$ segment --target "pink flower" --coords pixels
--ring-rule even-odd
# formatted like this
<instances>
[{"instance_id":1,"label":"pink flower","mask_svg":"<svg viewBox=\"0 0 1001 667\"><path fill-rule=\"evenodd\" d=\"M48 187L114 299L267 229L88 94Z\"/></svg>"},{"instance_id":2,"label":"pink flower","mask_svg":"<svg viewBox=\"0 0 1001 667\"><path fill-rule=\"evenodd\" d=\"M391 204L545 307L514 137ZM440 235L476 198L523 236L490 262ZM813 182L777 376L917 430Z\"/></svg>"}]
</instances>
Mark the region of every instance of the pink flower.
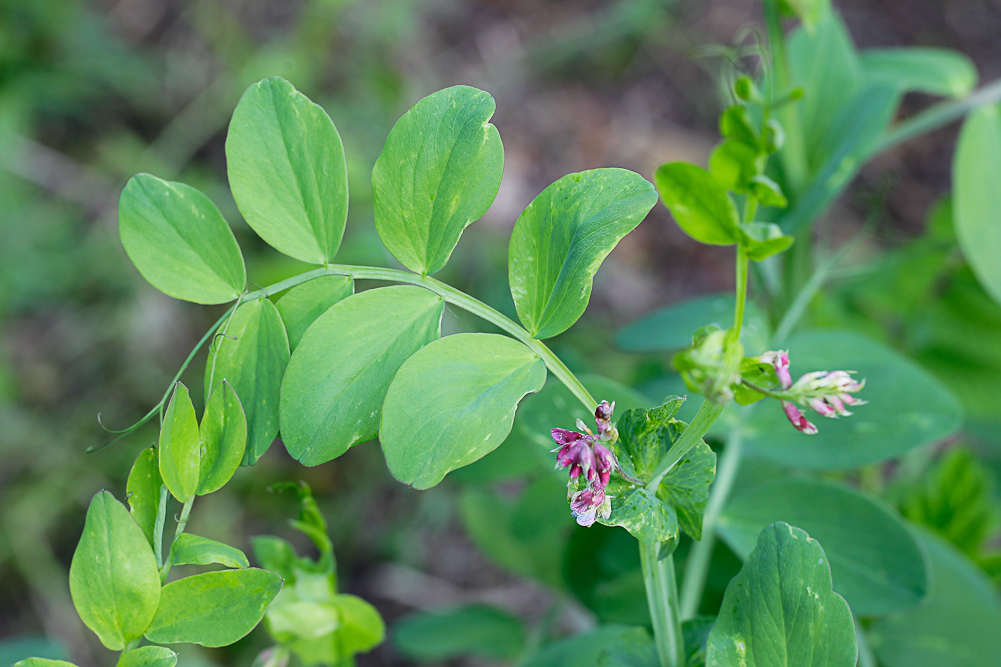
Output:
<instances>
[{"instance_id":1,"label":"pink flower","mask_svg":"<svg viewBox=\"0 0 1001 667\"><path fill-rule=\"evenodd\" d=\"M795 404L789 401L782 401L783 409L788 419L797 430L809 435L816 434L818 430L815 425L808 421Z\"/></svg>"},{"instance_id":2,"label":"pink flower","mask_svg":"<svg viewBox=\"0 0 1001 667\"><path fill-rule=\"evenodd\" d=\"M602 487L594 485L577 492L571 497L570 504L573 515L576 517L578 524L587 527L593 525L599 515L607 519L610 514L610 505Z\"/></svg>"},{"instance_id":3,"label":"pink flower","mask_svg":"<svg viewBox=\"0 0 1001 667\"><path fill-rule=\"evenodd\" d=\"M615 405L614 401L610 404L606 401L602 401L597 407L595 411L595 420L598 430L599 436L611 428L611 419Z\"/></svg>"},{"instance_id":4,"label":"pink flower","mask_svg":"<svg viewBox=\"0 0 1001 667\"><path fill-rule=\"evenodd\" d=\"M558 428L551 429L551 434L558 447L552 451L557 453L556 468L569 468L569 489L579 489L581 477L585 486L582 490L578 490L570 496L571 509L579 524L590 527L600 516L607 518L610 513L610 502L605 493L605 487L609 484L611 473L618 467L616 457L606 443L614 443L619 435L611 421L615 403L602 402L595 410L595 419L599 432L595 435L581 420L577 420L577 425L581 432Z\"/></svg>"},{"instance_id":5,"label":"pink flower","mask_svg":"<svg viewBox=\"0 0 1001 667\"><path fill-rule=\"evenodd\" d=\"M790 363L787 350L780 350L778 351L769 351L763 354L759 358L760 362L771 364L774 369L780 385L781 389L789 389L792 385L792 381L789 368Z\"/></svg>"}]
</instances>

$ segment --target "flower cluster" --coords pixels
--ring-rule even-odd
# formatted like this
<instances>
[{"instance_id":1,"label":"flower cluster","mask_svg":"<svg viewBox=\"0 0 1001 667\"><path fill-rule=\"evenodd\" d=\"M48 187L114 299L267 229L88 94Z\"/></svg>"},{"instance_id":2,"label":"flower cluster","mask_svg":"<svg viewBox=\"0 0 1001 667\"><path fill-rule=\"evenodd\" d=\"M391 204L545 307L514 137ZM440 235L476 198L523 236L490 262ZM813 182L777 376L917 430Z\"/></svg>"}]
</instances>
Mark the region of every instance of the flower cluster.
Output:
<instances>
[{"instance_id":1,"label":"flower cluster","mask_svg":"<svg viewBox=\"0 0 1001 667\"><path fill-rule=\"evenodd\" d=\"M582 420L577 419L577 426L581 432L558 428L551 429L551 436L559 446L552 451L557 453L556 469L569 468L568 497L573 514L581 526L591 526L599 515L606 520L610 514L610 498L605 493L611 474L617 467L616 457L608 446L618 440L618 434L611 420L615 404L604 401L595 409L595 420L598 431L596 435ZM584 488L579 488L582 483Z\"/></svg>"},{"instance_id":2,"label":"flower cluster","mask_svg":"<svg viewBox=\"0 0 1001 667\"><path fill-rule=\"evenodd\" d=\"M794 427L806 434L817 434L818 428L806 418L796 404L808 407L825 417L832 418L851 415L846 406L862 405L866 403L852 395L864 388L865 380L858 382L852 377L853 371L818 371L807 373L793 383L790 373L788 352L784 350L766 352L758 358L763 363L771 364L775 371L783 395L782 404L785 414Z\"/></svg>"}]
</instances>

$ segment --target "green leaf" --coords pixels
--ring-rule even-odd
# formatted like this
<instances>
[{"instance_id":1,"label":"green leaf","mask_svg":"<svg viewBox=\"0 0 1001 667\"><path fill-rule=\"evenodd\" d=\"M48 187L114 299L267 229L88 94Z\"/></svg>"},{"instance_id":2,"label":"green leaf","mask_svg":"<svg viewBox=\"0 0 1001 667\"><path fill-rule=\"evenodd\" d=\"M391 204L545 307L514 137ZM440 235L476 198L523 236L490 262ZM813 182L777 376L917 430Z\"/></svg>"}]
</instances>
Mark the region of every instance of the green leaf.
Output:
<instances>
[{"instance_id":1,"label":"green leaf","mask_svg":"<svg viewBox=\"0 0 1001 667\"><path fill-rule=\"evenodd\" d=\"M706 653L706 648L708 637L715 622L716 618L711 616L697 616L682 622L682 631L686 655L686 667L705 667Z\"/></svg>"},{"instance_id":2,"label":"green leaf","mask_svg":"<svg viewBox=\"0 0 1001 667\"><path fill-rule=\"evenodd\" d=\"M706 666L712 667L856 667L857 649L852 614L846 602L831 587L831 573L823 547L803 531L780 521L763 529L754 548L740 572L727 587L719 616L708 638Z\"/></svg>"},{"instance_id":3,"label":"green leaf","mask_svg":"<svg viewBox=\"0 0 1001 667\"><path fill-rule=\"evenodd\" d=\"M225 380L218 384L209 399L199 428L200 452L198 495L204 495L216 491L224 486L232 477L243 459L247 440L247 419L239 398L230 383Z\"/></svg>"},{"instance_id":4,"label":"green leaf","mask_svg":"<svg viewBox=\"0 0 1001 667\"><path fill-rule=\"evenodd\" d=\"M316 319L336 303L352 295L354 291L354 282L349 276L325 275L293 287L280 298L275 303L284 323L292 352L294 352L306 331Z\"/></svg>"},{"instance_id":5,"label":"green leaf","mask_svg":"<svg viewBox=\"0 0 1001 667\"><path fill-rule=\"evenodd\" d=\"M331 603L338 611L340 625L337 631L337 640L342 654L349 656L361 652L366 652L383 642L385 635L385 624L379 612L370 604L364 600L353 595L341 594L333 596Z\"/></svg>"},{"instance_id":6,"label":"green leaf","mask_svg":"<svg viewBox=\"0 0 1001 667\"><path fill-rule=\"evenodd\" d=\"M489 121L496 107L494 100L488 93L468 86L453 86L427 96L414 105L393 127L375 164L372 175L374 217L378 233L386 247L401 264L422 275L434 274L445 265L465 228L486 213L498 192L503 171L504 153L499 133Z\"/></svg>"},{"instance_id":7,"label":"green leaf","mask_svg":"<svg viewBox=\"0 0 1001 667\"><path fill-rule=\"evenodd\" d=\"M715 478L716 470L716 455L704 441L700 440L698 444L689 451L665 476L657 490L657 497L675 509L681 529L698 541L702 534L702 520L709 493L709 487Z\"/></svg>"},{"instance_id":8,"label":"green leaf","mask_svg":"<svg viewBox=\"0 0 1001 667\"><path fill-rule=\"evenodd\" d=\"M337 608L325 601L304 600L294 595L290 589L286 589L284 593L279 595L269 608L266 617L266 624L269 632L279 643L288 643L298 639L312 640L331 635L339 627L339 617Z\"/></svg>"},{"instance_id":9,"label":"green leaf","mask_svg":"<svg viewBox=\"0 0 1001 667\"><path fill-rule=\"evenodd\" d=\"M279 396L282 379L290 358L288 339L278 309L267 299L256 299L240 305L225 329L210 348L206 364L205 391L213 391L220 381L227 380L235 391L245 412L247 423L247 440L243 460L243 465L253 465L268 449L278 433L279 417ZM207 405L211 397L206 398Z\"/></svg>"},{"instance_id":10,"label":"green leaf","mask_svg":"<svg viewBox=\"0 0 1001 667\"><path fill-rule=\"evenodd\" d=\"M723 187L734 192L745 193L751 190L753 179L764 170L766 158L759 150L755 144L751 144L735 139L727 139L716 147L711 153L709 161L709 169L712 175Z\"/></svg>"},{"instance_id":11,"label":"green leaf","mask_svg":"<svg viewBox=\"0 0 1001 667\"><path fill-rule=\"evenodd\" d=\"M632 324L620 330L616 338L616 345L625 351L640 353L681 350L692 345L692 332L710 324L724 329L731 326L734 318L735 300L733 293L715 293L679 302L651 312ZM754 354L764 353L770 336L767 319L753 302L748 301L745 308L745 315L741 335L741 340L748 352Z\"/></svg>"},{"instance_id":12,"label":"green leaf","mask_svg":"<svg viewBox=\"0 0 1001 667\"><path fill-rule=\"evenodd\" d=\"M1001 608L994 585L976 566L950 545L922 530L922 542L931 563L931 590L922 604L880 620L873 625L868 635L882 666L891 667L994 667L1001 652Z\"/></svg>"},{"instance_id":13,"label":"green leaf","mask_svg":"<svg viewBox=\"0 0 1001 667\"><path fill-rule=\"evenodd\" d=\"M160 495L163 482L158 466L158 453L154 446L141 451L137 457L130 472L127 483L127 497L131 516L142 530L152 548L155 540L154 529L159 509Z\"/></svg>"},{"instance_id":14,"label":"green leaf","mask_svg":"<svg viewBox=\"0 0 1001 667\"><path fill-rule=\"evenodd\" d=\"M122 654L116 667L173 667L177 662L178 657L175 652L165 647L153 646L144 646L144 647L128 650Z\"/></svg>"},{"instance_id":15,"label":"green leaf","mask_svg":"<svg viewBox=\"0 0 1001 667\"><path fill-rule=\"evenodd\" d=\"M158 643L193 643L211 647L227 646L244 637L261 621L268 606L282 587L282 579L276 574L264 570L250 568L210 572L184 578L167 584L163 587L159 606L145 634L150 641Z\"/></svg>"},{"instance_id":16,"label":"green leaf","mask_svg":"<svg viewBox=\"0 0 1001 667\"><path fill-rule=\"evenodd\" d=\"M621 239L639 224L656 202L656 195L651 184L634 172L621 169L598 169L566 175L548 187L520 214L513 230L509 250L509 280L518 315L525 326L536 339L549 338L565 331L583 314L590 296L593 277L604 259Z\"/></svg>"},{"instance_id":17,"label":"green leaf","mask_svg":"<svg viewBox=\"0 0 1001 667\"><path fill-rule=\"evenodd\" d=\"M651 622L646 597L646 592L636 540L628 532L596 523L589 528L574 528L562 563L564 580L571 591L585 606L593 612L602 624L615 623L650 626Z\"/></svg>"},{"instance_id":18,"label":"green leaf","mask_svg":"<svg viewBox=\"0 0 1001 667\"><path fill-rule=\"evenodd\" d=\"M783 234L781 229L778 225L771 223L752 222L741 225L740 229L742 233L741 242L747 252L748 258L755 261L761 261L773 255L783 252L792 245L794 238Z\"/></svg>"},{"instance_id":19,"label":"green leaf","mask_svg":"<svg viewBox=\"0 0 1001 667\"><path fill-rule=\"evenodd\" d=\"M615 643L626 627L621 625L606 625L592 630L547 644L523 663L521 667L586 667L597 664L598 659L605 648Z\"/></svg>"},{"instance_id":20,"label":"green leaf","mask_svg":"<svg viewBox=\"0 0 1001 667\"><path fill-rule=\"evenodd\" d=\"M272 536L256 536L251 539L254 556L262 567L278 574L284 579L288 580L294 576L294 569L298 558L291 544L280 538Z\"/></svg>"},{"instance_id":21,"label":"green leaf","mask_svg":"<svg viewBox=\"0 0 1001 667\"><path fill-rule=\"evenodd\" d=\"M795 16L801 20L806 30L812 34L816 29L817 24L831 11L830 0L779 0L779 7L785 13Z\"/></svg>"},{"instance_id":22,"label":"green leaf","mask_svg":"<svg viewBox=\"0 0 1001 667\"><path fill-rule=\"evenodd\" d=\"M610 488L606 491L611 499L611 514L607 520L599 516L598 521L605 525L624 527L635 539L649 544L673 540L678 537L679 524L674 508L662 501L653 493L643 487L615 492Z\"/></svg>"},{"instance_id":23,"label":"green leaf","mask_svg":"<svg viewBox=\"0 0 1001 667\"><path fill-rule=\"evenodd\" d=\"M757 145L759 141L757 134L747 112L747 108L739 104L727 108L720 117L719 127L721 135L729 139L733 139L751 146Z\"/></svg>"},{"instance_id":24,"label":"green leaf","mask_svg":"<svg viewBox=\"0 0 1001 667\"><path fill-rule=\"evenodd\" d=\"M835 591L844 596L856 614L867 616L884 615L919 603L927 592L929 584L925 561L916 539L896 514L880 501L839 484L808 478L801 478L765 484L737 497L727 506L719 520L719 530L724 540L741 558L750 553L760 529L779 520L800 526L824 544L832 572Z\"/></svg>"},{"instance_id":25,"label":"green leaf","mask_svg":"<svg viewBox=\"0 0 1001 667\"><path fill-rule=\"evenodd\" d=\"M656 171L655 180L657 191L683 231L699 242L712 245L732 245L740 238L738 225L739 219L736 208L723 186L707 171L691 163L676 162L661 165Z\"/></svg>"},{"instance_id":26,"label":"green leaf","mask_svg":"<svg viewBox=\"0 0 1001 667\"><path fill-rule=\"evenodd\" d=\"M938 48L908 48L871 49L861 52L861 65L866 77L870 79L882 79L898 88L903 92L922 92L928 94L961 98L971 93L977 85L978 75L976 67L968 57L956 51Z\"/></svg>"},{"instance_id":27,"label":"green leaf","mask_svg":"<svg viewBox=\"0 0 1001 667\"><path fill-rule=\"evenodd\" d=\"M44 658L32 657L17 662L13 664L13 667L78 667L74 664L66 661L48 659Z\"/></svg>"},{"instance_id":28,"label":"green leaf","mask_svg":"<svg viewBox=\"0 0 1001 667\"><path fill-rule=\"evenodd\" d=\"M395 286L369 290L340 301L318 318L306 333L291 360L282 384L281 399L282 436L289 453L305 465L315 466L340 456L352 445L372 439L377 435L383 401L391 381L402 364L420 348L439 337L444 304L441 298L428 290L413 286Z\"/></svg>"},{"instance_id":29,"label":"green leaf","mask_svg":"<svg viewBox=\"0 0 1001 667\"><path fill-rule=\"evenodd\" d=\"M128 256L145 279L162 292L176 298L203 304L217 304L232 301L243 292L247 280L243 258L233 233L215 205L199 191L185 184L165 181L148 174L140 174L130 179L122 193L119 205L119 231L122 244Z\"/></svg>"},{"instance_id":30,"label":"green leaf","mask_svg":"<svg viewBox=\"0 0 1001 667\"><path fill-rule=\"evenodd\" d=\"M152 549L141 529L132 519L125 507L105 490L93 496L87 513L84 530L71 562L69 581L71 596L79 616L108 649L119 651L143 634L152 619L161 595L159 573Z\"/></svg>"},{"instance_id":31,"label":"green leaf","mask_svg":"<svg viewBox=\"0 0 1001 667\"><path fill-rule=\"evenodd\" d=\"M655 644L646 628L636 627L623 632L615 642L604 648L597 662L598 667L659 667L660 663Z\"/></svg>"},{"instance_id":32,"label":"green leaf","mask_svg":"<svg viewBox=\"0 0 1001 667\"><path fill-rule=\"evenodd\" d=\"M780 186L775 181L762 174L754 176L751 180L750 187L753 194L759 201L762 205L767 206L783 208L788 205L788 201Z\"/></svg>"},{"instance_id":33,"label":"green leaf","mask_svg":"<svg viewBox=\"0 0 1001 667\"><path fill-rule=\"evenodd\" d=\"M245 554L239 549L211 539L184 532L173 544L171 548L171 562L175 565L199 565L220 564L230 568L248 568L250 564Z\"/></svg>"},{"instance_id":34,"label":"green leaf","mask_svg":"<svg viewBox=\"0 0 1001 667\"><path fill-rule=\"evenodd\" d=\"M482 605L475 605L442 610L431 613L420 613L412 614L398 621L393 627L392 644L401 654L412 659L424 661L439 661L465 656L474 656L487 659L500 660L516 658L521 651L526 641L524 625L519 619L499 609Z\"/></svg>"},{"instance_id":35,"label":"green leaf","mask_svg":"<svg viewBox=\"0 0 1001 667\"><path fill-rule=\"evenodd\" d=\"M1001 303L1001 232L1001 167L1001 117L999 104L983 105L971 113L964 123L957 146L953 165L954 199L953 205L955 226L960 246L979 282L997 303Z\"/></svg>"},{"instance_id":36,"label":"green leaf","mask_svg":"<svg viewBox=\"0 0 1001 667\"><path fill-rule=\"evenodd\" d=\"M159 469L163 482L178 501L184 503L194 496L199 484L200 444L197 418L186 386L178 381L175 385L173 394L166 410L160 432L159 443Z\"/></svg>"},{"instance_id":37,"label":"green leaf","mask_svg":"<svg viewBox=\"0 0 1001 667\"><path fill-rule=\"evenodd\" d=\"M500 445L510 432L518 402L527 394L541 390L546 378L546 368L542 359L522 343L501 335L476 333L454 335L432 342L415 354L400 367L386 394L380 430L380 440L390 472L399 480L419 489L429 488L440 482L449 471L472 463Z\"/></svg>"},{"instance_id":38,"label":"green leaf","mask_svg":"<svg viewBox=\"0 0 1001 667\"><path fill-rule=\"evenodd\" d=\"M683 424L673 419L685 399L677 396L668 396L664 404L653 410L635 409L623 412L615 424L620 438L612 446L619 461L619 465L629 476L645 482L649 482L655 469L663 456L667 453Z\"/></svg>"},{"instance_id":39,"label":"green leaf","mask_svg":"<svg viewBox=\"0 0 1001 667\"><path fill-rule=\"evenodd\" d=\"M867 378L867 384L858 396L870 404L853 408L854 415L837 419L823 419L814 413L807 415L820 429L817 435L804 436L789 424L777 402L762 403L754 412L745 431L745 444L757 454L784 465L811 470L846 470L885 460L946 437L955 432L962 424L962 410L952 394L939 380L907 358L879 343L847 331L814 331L794 336L788 343L793 376L813 370L857 370L857 378Z\"/></svg>"},{"instance_id":40,"label":"green leaf","mask_svg":"<svg viewBox=\"0 0 1001 667\"><path fill-rule=\"evenodd\" d=\"M337 254L345 226L348 207L347 169L341 139L333 123L322 108L312 102L283 79L272 76L249 87L236 107L230 124L225 147L229 181L237 206L251 228L269 244L284 254L312 264L326 264Z\"/></svg>"}]
</instances>

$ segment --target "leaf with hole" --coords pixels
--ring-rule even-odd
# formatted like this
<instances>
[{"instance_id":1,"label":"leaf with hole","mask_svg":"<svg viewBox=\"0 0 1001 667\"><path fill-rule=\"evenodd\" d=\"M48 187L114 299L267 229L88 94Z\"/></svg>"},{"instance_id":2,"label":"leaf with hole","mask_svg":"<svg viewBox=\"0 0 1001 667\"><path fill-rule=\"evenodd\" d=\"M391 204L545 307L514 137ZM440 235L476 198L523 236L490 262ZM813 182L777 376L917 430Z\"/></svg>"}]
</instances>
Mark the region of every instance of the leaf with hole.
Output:
<instances>
[{"instance_id":1,"label":"leaf with hole","mask_svg":"<svg viewBox=\"0 0 1001 667\"><path fill-rule=\"evenodd\" d=\"M413 286L395 286L369 290L340 301L318 318L306 333L293 355L282 383L281 400L282 439L290 454L305 465L315 466L340 456L351 446L374 438L378 432L383 401L391 382L402 364L423 346L439 337L444 304L440 297L425 289Z\"/></svg>"},{"instance_id":2,"label":"leaf with hole","mask_svg":"<svg viewBox=\"0 0 1001 667\"><path fill-rule=\"evenodd\" d=\"M511 291L519 318L536 339L544 339L562 333L577 321L586 308L591 293L593 277L603 261L621 239L640 223L658 199L652 185L636 173L621 169L597 169L567 175L549 186L521 213L513 229L509 248L508 269Z\"/></svg>"},{"instance_id":3,"label":"leaf with hole","mask_svg":"<svg viewBox=\"0 0 1001 667\"><path fill-rule=\"evenodd\" d=\"M89 507L82 536L73 556L70 568L69 583L73 603L84 624L93 631L107 648L118 651L142 635L151 622L161 596L159 571L149 542L126 508L105 490L94 495Z\"/></svg>"},{"instance_id":4,"label":"leaf with hole","mask_svg":"<svg viewBox=\"0 0 1001 667\"><path fill-rule=\"evenodd\" d=\"M346 223L348 204L347 170L341 139L332 121L322 108L312 102L284 79L273 77L251 85L240 99L230 123L225 146L229 182L237 206L251 228L270 245L285 254L311 264L329 263L338 251Z\"/></svg>"},{"instance_id":5,"label":"leaf with hole","mask_svg":"<svg viewBox=\"0 0 1001 667\"><path fill-rule=\"evenodd\" d=\"M489 93L467 86L453 86L427 96L414 105L394 126L373 168L372 181L375 224L380 237L392 255L406 267L423 275L433 274L445 265L465 228L486 213L498 192L503 171L504 153L499 133L489 121L497 105Z\"/></svg>"},{"instance_id":6,"label":"leaf with hole","mask_svg":"<svg viewBox=\"0 0 1001 667\"><path fill-rule=\"evenodd\" d=\"M477 333L452 335L433 342L416 353L401 366L386 393L380 430L380 440L390 472L399 480L419 489L429 488L440 482L449 471L470 464L496 448L509 435L518 403L526 394L539 391L546 380L546 367L542 359L522 343L501 335Z\"/></svg>"},{"instance_id":7,"label":"leaf with hole","mask_svg":"<svg viewBox=\"0 0 1001 667\"><path fill-rule=\"evenodd\" d=\"M221 381L228 381L238 397L247 419L247 440L243 458L243 465L253 465L268 449L278 433L280 388L290 357L288 338L279 312L269 299L256 299L241 304L227 326L224 324L210 349L206 363L205 382L206 391L216 392ZM212 399L208 396L206 404Z\"/></svg>"},{"instance_id":8,"label":"leaf with hole","mask_svg":"<svg viewBox=\"0 0 1001 667\"><path fill-rule=\"evenodd\" d=\"M202 304L217 304L232 301L243 292L246 281L245 265L240 249L230 228L216 206L204 194L185 184L165 181L148 174L140 174L131 178L122 193L119 204L119 231L122 244L129 258L148 282L169 296Z\"/></svg>"}]
</instances>

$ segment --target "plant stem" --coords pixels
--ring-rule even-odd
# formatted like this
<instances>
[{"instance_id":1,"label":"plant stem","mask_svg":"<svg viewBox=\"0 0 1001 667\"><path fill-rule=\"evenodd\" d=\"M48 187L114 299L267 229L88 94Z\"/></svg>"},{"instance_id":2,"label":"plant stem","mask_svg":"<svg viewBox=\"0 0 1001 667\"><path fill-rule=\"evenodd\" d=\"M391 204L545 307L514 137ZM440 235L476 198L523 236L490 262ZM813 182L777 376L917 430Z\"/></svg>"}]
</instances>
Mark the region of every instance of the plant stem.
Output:
<instances>
[{"instance_id":1,"label":"plant stem","mask_svg":"<svg viewBox=\"0 0 1001 667\"><path fill-rule=\"evenodd\" d=\"M863 630L856 618L855 625L857 638L858 652L858 667L878 667L878 662Z\"/></svg>"},{"instance_id":2,"label":"plant stem","mask_svg":"<svg viewBox=\"0 0 1001 667\"><path fill-rule=\"evenodd\" d=\"M177 521L175 532L168 555L161 570L161 582L165 582L172 564L173 552L173 545L184 532L186 524L188 521L195 496L191 496L184 504L180 515Z\"/></svg>"},{"instance_id":3,"label":"plant stem","mask_svg":"<svg viewBox=\"0 0 1001 667\"><path fill-rule=\"evenodd\" d=\"M212 361L209 376L209 381L205 393L207 402L210 397L214 387L214 377L217 359L218 359L218 344L216 347L216 353L213 354L212 343L209 343L209 353L212 354ZM226 320L220 335L224 337L227 335L228 329L245 295L241 295L229 312L229 316Z\"/></svg>"},{"instance_id":4,"label":"plant stem","mask_svg":"<svg viewBox=\"0 0 1001 667\"><path fill-rule=\"evenodd\" d=\"M736 272L736 301L734 321L734 339L739 341L745 309L748 277L748 267L749 263L744 245L737 243Z\"/></svg>"},{"instance_id":5,"label":"plant stem","mask_svg":"<svg viewBox=\"0 0 1001 667\"><path fill-rule=\"evenodd\" d=\"M163 567L162 547L164 526L166 517L166 508L169 497L169 493L166 485L161 484L157 513L154 525L154 543L153 545L154 553L158 567Z\"/></svg>"},{"instance_id":6,"label":"plant stem","mask_svg":"<svg viewBox=\"0 0 1001 667\"><path fill-rule=\"evenodd\" d=\"M651 476L651 480L647 487L650 491L655 492L664 476L698 443L723 411L724 405L706 399L696 416L658 465Z\"/></svg>"},{"instance_id":7,"label":"plant stem","mask_svg":"<svg viewBox=\"0 0 1001 667\"><path fill-rule=\"evenodd\" d=\"M702 527L702 539L694 544L687 560L681 591L680 615L682 619L690 619L696 615L701 600L715 541L715 533L717 520L725 504L739 468L742 451L743 422L734 428L730 435L722 455L703 518Z\"/></svg>"},{"instance_id":8,"label":"plant stem","mask_svg":"<svg viewBox=\"0 0 1001 667\"><path fill-rule=\"evenodd\" d=\"M439 295L446 301L496 326L526 345L542 358L551 372L562 381L591 413L596 409L597 403L587 390L559 358L540 341L533 338L531 333L498 311L457 289L435 279L400 270L376 267L343 265L332 265L307 272L245 295L244 302L269 296L324 275L345 275L353 278L396 282L421 286Z\"/></svg>"},{"instance_id":9,"label":"plant stem","mask_svg":"<svg viewBox=\"0 0 1001 667\"><path fill-rule=\"evenodd\" d=\"M678 597L673 555L658 560L660 543L649 544L639 540L640 555L650 614L654 631L654 638L661 667L685 667L685 653L680 618L678 612Z\"/></svg>"}]
</instances>

